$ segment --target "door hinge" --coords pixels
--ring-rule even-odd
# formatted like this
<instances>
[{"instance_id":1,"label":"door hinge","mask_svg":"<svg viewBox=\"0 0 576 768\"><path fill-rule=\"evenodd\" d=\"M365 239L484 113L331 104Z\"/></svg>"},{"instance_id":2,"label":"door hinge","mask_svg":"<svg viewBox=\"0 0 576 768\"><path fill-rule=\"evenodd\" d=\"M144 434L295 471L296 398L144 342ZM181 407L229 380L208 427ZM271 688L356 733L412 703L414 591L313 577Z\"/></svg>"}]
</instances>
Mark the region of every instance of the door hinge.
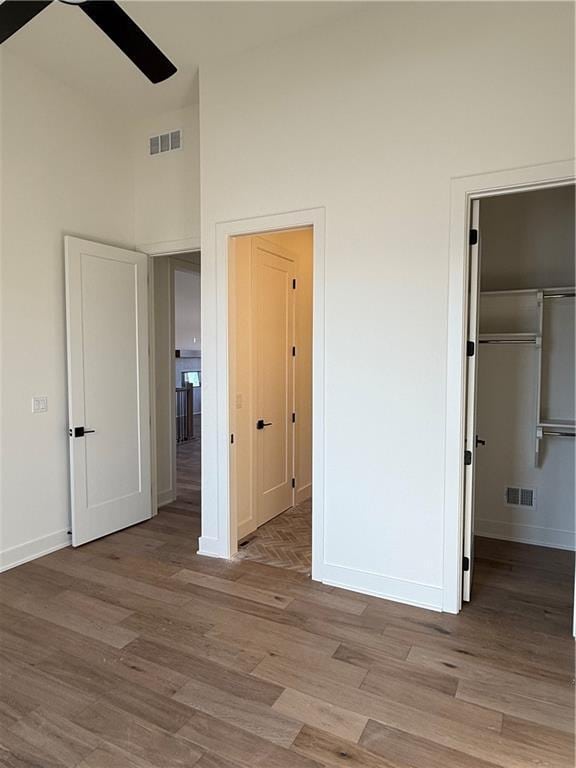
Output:
<instances>
[{"instance_id":1,"label":"door hinge","mask_svg":"<svg viewBox=\"0 0 576 768\"><path fill-rule=\"evenodd\" d=\"M472 452L468 450L467 449L464 453L464 464L468 466L472 464Z\"/></svg>"},{"instance_id":2,"label":"door hinge","mask_svg":"<svg viewBox=\"0 0 576 768\"><path fill-rule=\"evenodd\" d=\"M478 242L478 230L474 228L470 229L469 236L469 245L474 246L472 245L476 245Z\"/></svg>"},{"instance_id":3,"label":"door hinge","mask_svg":"<svg viewBox=\"0 0 576 768\"><path fill-rule=\"evenodd\" d=\"M292 288L295 290L297 287L297 282L295 278L292 281Z\"/></svg>"},{"instance_id":4,"label":"door hinge","mask_svg":"<svg viewBox=\"0 0 576 768\"><path fill-rule=\"evenodd\" d=\"M296 414L294 411L292 414L292 423L295 423L296 421Z\"/></svg>"},{"instance_id":5,"label":"door hinge","mask_svg":"<svg viewBox=\"0 0 576 768\"><path fill-rule=\"evenodd\" d=\"M234 444L234 435L232 432L230 440L231 444Z\"/></svg>"},{"instance_id":6,"label":"door hinge","mask_svg":"<svg viewBox=\"0 0 576 768\"><path fill-rule=\"evenodd\" d=\"M467 341L467 356L470 357L474 356L475 352L475 342L473 341Z\"/></svg>"},{"instance_id":7,"label":"door hinge","mask_svg":"<svg viewBox=\"0 0 576 768\"><path fill-rule=\"evenodd\" d=\"M470 569L470 561L468 557L464 556L463 559L463 570L464 572L468 572Z\"/></svg>"},{"instance_id":8,"label":"door hinge","mask_svg":"<svg viewBox=\"0 0 576 768\"><path fill-rule=\"evenodd\" d=\"M292 488L295 488L296 486L296 479L294 478L292 478Z\"/></svg>"},{"instance_id":9,"label":"door hinge","mask_svg":"<svg viewBox=\"0 0 576 768\"><path fill-rule=\"evenodd\" d=\"M296 355L296 348L294 345L292 348L292 356L295 357Z\"/></svg>"}]
</instances>

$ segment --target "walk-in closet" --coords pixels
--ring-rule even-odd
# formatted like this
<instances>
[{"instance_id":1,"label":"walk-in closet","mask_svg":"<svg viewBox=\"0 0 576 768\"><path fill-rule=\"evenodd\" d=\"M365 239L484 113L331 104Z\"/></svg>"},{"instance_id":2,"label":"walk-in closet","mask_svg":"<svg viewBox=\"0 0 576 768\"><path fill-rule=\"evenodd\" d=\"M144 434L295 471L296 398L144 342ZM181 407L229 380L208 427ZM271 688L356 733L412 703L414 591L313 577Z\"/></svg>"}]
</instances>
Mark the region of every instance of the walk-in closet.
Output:
<instances>
[{"instance_id":1,"label":"walk-in closet","mask_svg":"<svg viewBox=\"0 0 576 768\"><path fill-rule=\"evenodd\" d=\"M474 527L477 565L484 555L493 565L474 576L474 590L481 586L497 589L501 573L526 566L523 579L550 586L552 604L565 621L571 612L574 585L573 558L575 538L575 300L574 213L574 185L482 199L480 206L480 285L478 331L476 402L476 462Z\"/></svg>"}]
</instances>

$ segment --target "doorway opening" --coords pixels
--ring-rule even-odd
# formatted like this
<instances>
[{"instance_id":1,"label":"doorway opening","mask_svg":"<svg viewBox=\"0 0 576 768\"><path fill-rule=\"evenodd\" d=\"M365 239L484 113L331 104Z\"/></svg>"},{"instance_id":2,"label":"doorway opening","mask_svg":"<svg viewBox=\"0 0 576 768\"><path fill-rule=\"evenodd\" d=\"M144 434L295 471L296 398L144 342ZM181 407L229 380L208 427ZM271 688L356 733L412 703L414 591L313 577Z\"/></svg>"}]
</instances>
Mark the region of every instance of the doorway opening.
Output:
<instances>
[{"instance_id":1,"label":"doorway opening","mask_svg":"<svg viewBox=\"0 0 576 768\"><path fill-rule=\"evenodd\" d=\"M313 345L313 227L297 228L234 236L229 239L229 394L232 536L237 547L236 557L286 569L310 576L312 565L312 371Z\"/></svg>"},{"instance_id":2,"label":"doorway opening","mask_svg":"<svg viewBox=\"0 0 576 768\"><path fill-rule=\"evenodd\" d=\"M575 388L575 186L570 184L471 199L470 221L465 468L464 491L463 598L514 620L540 621L542 631L553 635L569 633L573 621L575 526L575 441L576 427Z\"/></svg>"},{"instance_id":3,"label":"doorway opening","mask_svg":"<svg viewBox=\"0 0 576 768\"><path fill-rule=\"evenodd\" d=\"M199 533L201 502L202 367L200 286L201 270L200 253L195 251L153 258L155 365L156 476L158 506L171 513L192 517L197 520Z\"/></svg>"}]
</instances>

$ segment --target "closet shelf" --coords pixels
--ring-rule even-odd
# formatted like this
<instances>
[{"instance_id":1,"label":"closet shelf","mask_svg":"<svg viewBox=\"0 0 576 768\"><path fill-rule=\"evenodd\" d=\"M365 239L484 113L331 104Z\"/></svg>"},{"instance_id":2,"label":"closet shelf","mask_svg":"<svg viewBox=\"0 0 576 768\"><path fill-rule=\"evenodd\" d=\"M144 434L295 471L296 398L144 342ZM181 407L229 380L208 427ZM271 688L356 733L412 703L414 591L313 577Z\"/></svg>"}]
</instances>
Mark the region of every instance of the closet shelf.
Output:
<instances>
[{"instance_id":1,"label":"closet shelf","mask_svg":"<svg viewBox=\"0 0 576 768\"><path fill-rule=\"evenodd\" d=\"M544 433L558 433L558 432L574 434L576 433L576 423L574 420L564 419L551 419L540 421L537 428Z\"/></svg>"},{"instance_id":2,"label":"closet shelf","mask_svg":"<svg viewBox=\"0 0 576 768\"><path fill-rule=\"evenodd\" d=\"M480 343L520 344L532 344L539 345L541 341L541 336L537 333L480 333L478 339Z\"/></svg>"}]
</instances>

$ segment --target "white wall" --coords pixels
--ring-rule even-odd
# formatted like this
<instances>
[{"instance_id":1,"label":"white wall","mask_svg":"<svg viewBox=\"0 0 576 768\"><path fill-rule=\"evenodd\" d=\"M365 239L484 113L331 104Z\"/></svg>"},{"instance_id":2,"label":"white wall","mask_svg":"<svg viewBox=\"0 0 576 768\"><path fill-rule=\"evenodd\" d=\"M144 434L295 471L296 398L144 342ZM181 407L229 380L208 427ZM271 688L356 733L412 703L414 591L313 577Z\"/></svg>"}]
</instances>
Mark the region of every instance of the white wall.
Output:
<instances>
[{"instance_id":1,"label":"white wall","mask_svg":"<svg viewBox=\"0 0 576 768\"><path fill-rule=\"evenodd\" d=\"M222 553L224 532L218 520L218 464L226 447L226 393L219 383L215 348L224 331L222 308L223 274L216 262L215 223L322 206L326 209L325 374L324 410L327 434L316 436L326 456L324 558L321 575L325 581L438 608L443 595L444 458L450 178L457 176L550 162L573 154L572 8L566 3L381 3L340 23L205 67L201 73L201 148L204 339L203 545L206 552ZM345 408L353 386L355 408ZM341 370L344 350L348 376Z\"/></svg>"},{"instance_id":2,"label":"white wall","mask_svg":"<svg viewBox=\"0 0 576 768\"><path fill-rule=\"evenodd\" d=\"M2 341L2 438L0 542L3 568L68 542L69 505L63 237L66 233L128 246L134 241L131 137L113 116L91 106L76 94L5 51L2 55L2 283L1 287ZM48 396L49 412L32 415L31 398L36 395Z\"/></svg>"},{"instance_id":3,"label":"white wall","mask_svg":"<svg viewBox=\"0 0 576 768\"><path fill-rule=\"evenodd\" d=\"M200 293L200 272L190 271L182 271L175 268L174 273L175 335L175 348L179 349L199 351L201 346Z\"/></svg>"},{"instance_id":4,"label":"white wall","mask_svg":"<svg viewBox=\"0 0 576 768\"><path fill-rule=\"evenodd\" d=\"M137 245L146 252L152 252L162 243L162 253L172 250L169 244L173 244L173 250L196 250L200 243L199 131L198 124L198 106L193 106L140 120L133 131L133 157L135 181L135 236ZM182 128L182 149L149 156L149 137Z\"/></svg>"},{"instance_id":5,"label":"white wall","mask_svg":"<svg viewBox=\"0 0 576 768\"><path fill-rule=\"evenodd\" d=\"M542 288L575 285L575 231L574 227L575 189L572 185L561 187L483 199L481 206L482 244L481 283L484 290L520 289L538 287Z\"/></svg>"}]
</instances>

